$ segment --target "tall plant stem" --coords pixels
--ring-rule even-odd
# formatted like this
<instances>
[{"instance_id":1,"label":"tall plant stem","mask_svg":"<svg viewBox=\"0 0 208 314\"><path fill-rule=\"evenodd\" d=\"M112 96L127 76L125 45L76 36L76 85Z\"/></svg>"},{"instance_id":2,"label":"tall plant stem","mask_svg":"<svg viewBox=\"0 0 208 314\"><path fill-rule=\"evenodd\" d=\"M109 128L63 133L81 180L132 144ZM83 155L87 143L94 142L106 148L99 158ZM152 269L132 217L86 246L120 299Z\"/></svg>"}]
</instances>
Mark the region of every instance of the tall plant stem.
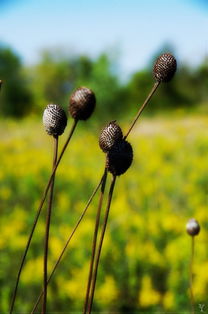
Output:
<instances>
[{"instance_id":1,"label":"tall plant stem","mask_svg":"<svg viewBox=\"0 0 208 314\"><path fill-rule=\"evenodd\" d=\"M96 257L94 271L92 281L91 293L89 302L88 311L89 314L91 313L94 295L96 282L97 276L98 267L101 253L102 247L103 242L107 224L110 208L112 198L115 184L116 180L116 176L113 176L109 192L108 199L104 221L101 233L101 235Z\"/></svg>"},{"instance_id":2,"label":"tall plant stem","mask_svg":"<svg viewBox=\"0 0 208 314\"><path fill-rule=\"evenodd\" d=\"M63 256L72 238L79 225L84 217L86 213L88 208L97 192L101 185L104 179L104 175L103 175L99 183L93 192L88 202L79 219L76 224L67 241L52 271L47 281L47 283L48 285L55 272L57 268L60 263ZM35 306L34 306L32 311L31 314L33 314L37 308L38 305L43 295L43 291L42 291L37 300Z\"/></svg>"},{"instance_id":3,"label":"tall plant stem","mask_svg":"<svg viewBox=\"0 0 208 314\"><path fill-rule=\"evenodd\" d=\"M98 229L99 229L101 210L102 208L103 198L105 190L107 175L108 174L106 166L104 172L104 177L101 188L100 195L97 212L95 224L93 240L92 247L91 259L89 272L88 279L86 294L85 299L84 309L83 313L86 314L89 300L89 295L92 281L92 277L94 264L95 255L97 243Z\"/></svg>"},{"instance_id":4,"label":"tall plant stem","mask_svg":"<svg viewBox=\"0 0 208 314\"><path fill-rule=\"evenodd\" d=\"M69 142L73 134L78 122L78 120L74 120L74 122L71 129L68 137L65 144L64 145L59 157L50 177L46 187L45 189L38 209L33 224L24 252L22 258L18 272L13 295L11 303L10 312L10 314L12 314L16 298L19 283L21 274L24 264L27 254L32 238L35 229L41 212L44 203L52 181L53 177L60 162L66 149Z\"/></svg>"},{"instance_id":5,"label":"tall plant stem","mask_svg":"<svg viewBox=\"0 0 208 314\"><path fill-rule=\"evenodd\" d=\"M192 236L191 239L191 252L190 269L190 298L192 314L195 314L195 310L194 308L195 302L194 298L193 285L193 271L194 255L194 236Z\"/></svg>"},{"instance_id":6,"label":"tall plant stem","mask_svg":"<svg viewBox=\"0 0 208 314\"><path fill-rule=\"evenodd\" d=\"M43 286L44 293L43 296L43 302L42 313L44 314L46 313L47 301L47 277L48 269L47 271L48 259L48 252L49 238L50 226L52 207L53 202L54 186L55 179L55 175L54 173L50 187L50 193L48 207L46 221L45 238L44 257L44 267ZM57 160L58 148L58 136L56 137L54 137L54 149L53 164L52 171L56 165Z\"/></svg>"},{"instance_id":7,"label":"tall plant stem","mask_svg":"<svg viewBox=\"0 0 208 314\"><path fill-rule=\"evenodd\" d=\"M140 108L138 112L129 129L124 137L124 139L126 139L134 126L136 123L142 112L152 97L156 91L160 84L160 82L155 82L155 84L154 84L152 89L146 99L143 104Z\"/></svg>"}]
</instances>

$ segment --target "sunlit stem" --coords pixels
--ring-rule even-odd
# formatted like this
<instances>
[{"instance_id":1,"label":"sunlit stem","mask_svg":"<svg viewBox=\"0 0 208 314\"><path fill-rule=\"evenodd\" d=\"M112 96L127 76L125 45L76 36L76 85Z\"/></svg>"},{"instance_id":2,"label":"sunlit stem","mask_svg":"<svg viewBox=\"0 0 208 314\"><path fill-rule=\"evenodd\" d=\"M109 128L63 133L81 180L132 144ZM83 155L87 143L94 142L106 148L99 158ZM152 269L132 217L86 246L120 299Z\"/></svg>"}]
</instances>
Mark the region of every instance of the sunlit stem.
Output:
<instances>
[{"instance_id":1,"label":"sunlit stem","mask_svg":"<svg viewBox=\"0 0 208 314\"><path fill-rule=\"evenodd\" d=\"M102 247L103 242L107 224L110 208L112 198L115 184L116 180L116 176L113 176L113 177L109 192L108 199L104 221L103 226L101 232L100 240L97 251L97 257L96 255L94 270L92 280L91 293L89 302L88 311L89 314L91 313L94 296L96 282L97 276L98 267L101 253Z\"/></svg>"},{"instance_id":2,"label":"sunlit stem","mask_svg":"<svg viewBox=\"0 0 208 314\"><path fill-rule=\"evenodd\" d=\"M83 313L86 314L89 300L89 295L92 281L92 277L94 264L95 255L96 251L97 241L98 231L100 222L100 218L103 200L105 190L107 175L108 172L106 167L105 169L104 172L104 177L101 188L100 195L97 212L95 225L94 232L92 247L91 259L89 272L88 279L86 294L85 299L84 309Z\"/></svg>"},{"instance_id":3,"label":"sunlit stem","mask_svg":"<svg viewBox=\"0 0 208 314\"><path fill-rule=\"evenodd\" d=\"M44 314L46 313L47 301L47 275L48 271L47 270L48 260L48 256L49 236L50 226L52 207L53 201L54 185L55 179L55 175L54 173L50 187L50 191L48 207L46 221L45 238L44 257L44 267L43 286L44 293L43 298L43 302L42 313ZM53 166L52 171L56 165L57 160L58 148L58 136L56 137L54 137L54 149Z\"/></svg>"},{"instance_id":4,"label":"sunlit stem","mask_svg":"<svg viewBox=\"0 0 208 314\"><path fill-rule=\"evenodd\" d=\"M153 87L143 104L140 108L138 112L129 129L124 137L124 139L126 139L136 123L141 114L146 106L149 102L152 97L156 91L160 84L160 82L156 82Z\"/></svg>"},{"instance_id":5,"label":"sunlit stem","mask_svg":"<svg viewBox=\"0 0 208 314\"><path fill-rule=\"evenodd\" d=\"M193 271L194 255L194 236L191 236L191 252L190 269L190 300L191 304L192 314L195 314L195 310L194 308L195 304L193 288Z\"/></svg>"}]
</instances>

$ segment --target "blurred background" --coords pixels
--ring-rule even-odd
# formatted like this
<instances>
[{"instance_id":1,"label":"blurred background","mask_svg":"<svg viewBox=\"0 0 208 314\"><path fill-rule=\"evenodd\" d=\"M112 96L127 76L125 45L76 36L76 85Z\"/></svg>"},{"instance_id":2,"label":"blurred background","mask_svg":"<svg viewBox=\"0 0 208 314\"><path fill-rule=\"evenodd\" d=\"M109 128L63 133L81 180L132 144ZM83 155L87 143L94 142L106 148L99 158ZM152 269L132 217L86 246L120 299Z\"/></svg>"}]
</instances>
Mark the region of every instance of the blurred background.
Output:
<instances>
[{"instance_id":1,"label":"blurred background","mask_svg":"<svg viewBox=\"0 0 208 314\"><path fill-rule=\"evenodd\" d=\"M60 167L57 172L56 187L51 231L49 269L51 269L74 225L102 174L105 155L99 150L98 139L101 128L111 120L116 120L125 132L140 106L149 92L154 82L152 71L155 60L162 52L172 52L178 61L178 69L173 81L161 85L129 137L134 149L134 163L126 174L118 179L114 196L102 254L94 305L96 311L126 313L189 312L189 271L191 240L184 229L188 218L195 217L201 225L201 233L196 237L194 275L195 308L199 311L202 303L208 310L208 230L208 215L207 211L208 191L208 43L207 35L208 23L208 1L196 0L153 1L119 0L103 1L87 0L68 1L0 0L0 78L3 82L0 94L1 165L0 170L0 210L1 214L0 259L0 312L7 314L20 261L42 192L50 173L52 156L52 139L47 136L42 126L42 113L48 103L58 103L67 110L70 95L78 86L87 86L95 92L97 99L97 107L91 119L80 124ZM49 311L81 313L86 289L94 219L98 201L96 197L49 287ZM44 211L34 237L21 280L15 310L20 313L29 313L42 287L44 221ZM60 146L65 142L65 133L60 140ZM73 124L69 116L68 128Z\"/></svg>"}]
</instances>

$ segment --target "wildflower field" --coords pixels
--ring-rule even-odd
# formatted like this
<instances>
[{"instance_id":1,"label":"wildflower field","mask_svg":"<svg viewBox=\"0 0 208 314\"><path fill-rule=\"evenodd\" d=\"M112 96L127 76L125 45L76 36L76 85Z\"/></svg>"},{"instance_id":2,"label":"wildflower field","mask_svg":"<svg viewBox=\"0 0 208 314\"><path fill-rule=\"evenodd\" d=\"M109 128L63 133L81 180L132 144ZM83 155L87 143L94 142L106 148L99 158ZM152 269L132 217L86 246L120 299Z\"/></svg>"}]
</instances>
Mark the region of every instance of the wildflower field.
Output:
<instances>
[{"instance_id":1,"label":"wildflower field","mask_svg":"<svg viewBox=\"0 0 208 314\"><path fill-rule=\"evenodd\" d=\"M128 139L134 149L134 161L127 173L118 178L112 203L100 264L94 302L94 310L106 312L131 313L179 312L190 313L189 286L189 267L191 251L191 238L186 232L185 228L188 218L195 217L201 225L201 233L195 238L194 281L195 306L199 309L197 304L204 304L208 309L208 129L208 117L199 116L173 117L142 118ZM0 225L0 313L7 313L10 303L20 261L42 192L50 175L52 155L52 140L44 131L41 123L31 119L21 121L1 121L0 129L1 133L0 150L1 157L0 178L0 210L1 216ZM55 194L51 225L49 248L49 273L52 268L77 220L81 214L89 198L100 179L104 168L104 155L98 146L99 129L94 130L88 129L88 122L81 123L76 132L57 171L55 187ZM74 313L82 312L88 274L92 237L98 196L96 196L73 238L66 253L49 286L48 295L48 311ZM15 306L15 313L30 313L42 288L45 212L45 206L32 241L21 279ZM60 138L60 147L64 143L66 134Z\"/></svg>"}]
</instances>

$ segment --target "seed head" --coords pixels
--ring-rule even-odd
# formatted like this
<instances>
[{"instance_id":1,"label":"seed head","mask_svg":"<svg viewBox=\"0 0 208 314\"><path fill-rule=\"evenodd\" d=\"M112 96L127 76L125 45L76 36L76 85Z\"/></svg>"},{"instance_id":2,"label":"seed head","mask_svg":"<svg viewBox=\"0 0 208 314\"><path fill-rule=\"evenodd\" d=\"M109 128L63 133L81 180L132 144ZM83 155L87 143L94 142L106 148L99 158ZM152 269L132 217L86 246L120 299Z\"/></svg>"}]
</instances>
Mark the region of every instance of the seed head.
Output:
<instances>
[{"instance_id":1,"label":"seed head","mask_svg":"<svg viewBox=\"0 0 208 314\"><path fill-rule=\"evenodd\" d=\"M155 65L154 66L153 72L155 79L159 82L166 82L170 81L173 77L176 71L177 67L177 63L175 57L169 53L165 53L161 55L160 55L156 61Z\"/></svg>"},{"instance_id":2,"label":"seed head","mask_svg":"<svg viewBox=\"0 0 208 314\"><path fill-rule=\"evenodd\" d=\"M191 218L186 225L186 230L189 235L192 236L198 235L200 231L200 226L198 222L198 221L193 218Z\"/></svg>"},{"instance_id":3,"label":"seed head","mask_svg":"<svg viewBox=\"0 0 208 314\"><path fill-rule=\"evenodd\" d=\"M67 117L65 112L59 105L53 104L49 104L44 111L43 116L43 123L46 131L49 135L58 136L62 134L67 124Z\"/></svg>"},{"instance_id":4,"label":"seed head","mask_svg":"<svg viewBox=\"0 0 208 314\"><path fill-rule=\"evenodd\" d=\"M111 172L114 176L118 176L126 172L127 170L131 165L133 158L133 152L131 144L129 143L125 140L120 140L115 143L107 153L106 166L109 172Z\"/></svg>"},{"instance_id":5,"label":"seed head","mask_svg":"<svg viewBox=\"0 0 208 314\"><path fill-rule=\"evenodd\" d=\"M69 111L72 117L77 120L86 120L90 117L94 110L96 102L95 93L94 95L93 91L88 88L84 87L80 87L71 95L70 100L69 107Z\"/></svg>"},{"instance_id":6,"label":"seed head","mask_svg":"<svg viewBox=\"0 0 208 314\"><path fill-rule=\"evenodd\" d=\"M122 140L123 136L122 131L120 127L116 122L117 121L111 121L109 124L102 129L99 140L99 145L100 147L105 153L109 151L111 148L117 141Z\"/></svg>"}]
</instances>

